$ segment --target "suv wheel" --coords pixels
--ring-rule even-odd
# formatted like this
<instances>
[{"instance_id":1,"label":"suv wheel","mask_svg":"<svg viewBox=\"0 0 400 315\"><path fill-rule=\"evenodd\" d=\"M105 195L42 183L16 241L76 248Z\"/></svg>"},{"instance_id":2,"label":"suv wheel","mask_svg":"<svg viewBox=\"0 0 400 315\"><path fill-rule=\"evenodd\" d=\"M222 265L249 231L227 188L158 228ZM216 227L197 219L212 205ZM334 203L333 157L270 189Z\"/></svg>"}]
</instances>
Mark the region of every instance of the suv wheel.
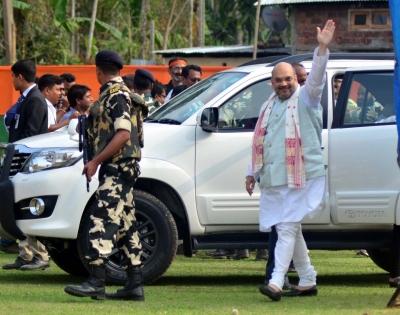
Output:
<instances>
[{"instance_id":1,"label":"suv wheel","mask_svg":"<svg viewBox=\"0 0 400 315\"><path fill-rule=\"evenodd\" d=\"M58 241L53 242L48 240L45 244L51 258L58 267L64 271L72 275L79 276L87 276L88 274L87 270L82 263L77 250L77 245L75 240L62 240L61 243Z\"/></svg>"},{"instance_id":2,"label":"suv wheel","mask_svg":"<svg viewBox=\"0 0 400 315\"><path fill-rule=\"evenodd\" d=\"M178 236L175 222L173 217L166 206L158 199L149 193L141 191L135 191L135 215L140 236L143 252L142 251L143 274L145 283L150 283L156 281L168 268L172 262L176 253ZM125 282L126 277L125 266L123 260L124 255L117 249L113 250L106 263L107 282L112 283L121 284ZM82 262L86 268L88 267L86 259L84 257L84 249L88 247L89 242L88 238L88 234L90 224L89 219L90 214L87 209L83 216L78 235L78 251Z\"/></svg>"}]
</instances>

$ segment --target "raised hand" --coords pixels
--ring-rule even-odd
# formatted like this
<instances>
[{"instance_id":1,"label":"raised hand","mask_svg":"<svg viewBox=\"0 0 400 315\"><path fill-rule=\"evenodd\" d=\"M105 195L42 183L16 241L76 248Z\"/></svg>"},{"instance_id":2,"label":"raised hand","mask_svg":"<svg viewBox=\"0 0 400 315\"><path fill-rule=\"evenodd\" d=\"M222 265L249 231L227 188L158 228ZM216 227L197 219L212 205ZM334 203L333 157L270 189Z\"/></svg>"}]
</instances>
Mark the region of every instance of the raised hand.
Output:
<instances>
[{"instance_id":1,"label":"raised hand","mask_svg":"<svg viewBox=\"0 0 400 315\"><path fill-rule=\"evenodd\" d=\"M317 39L320 46L320 48L324 48L326 49L332 40L334 34L335 28L335 22L332 20L327 20L326 24L325 25L322 30L318 27L317 28Z\"/></svg>"}]
</instances>

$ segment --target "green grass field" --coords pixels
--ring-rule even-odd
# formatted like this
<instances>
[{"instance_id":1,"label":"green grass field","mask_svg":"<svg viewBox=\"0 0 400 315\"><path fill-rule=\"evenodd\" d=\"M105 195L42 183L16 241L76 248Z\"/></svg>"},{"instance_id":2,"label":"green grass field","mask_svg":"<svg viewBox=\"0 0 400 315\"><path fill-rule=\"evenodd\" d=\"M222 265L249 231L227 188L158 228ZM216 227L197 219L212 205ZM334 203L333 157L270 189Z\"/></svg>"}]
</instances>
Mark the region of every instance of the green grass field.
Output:
<instances>
[{"instance_id":1,"label":"green grass field","mask_svg":"<svg viewBox=\"0 0 400 315\"><path fill-rule=\"evenodd\" d=\"M249 314L330 314L338 315L345 314L369 315L382 314L400 314L400 309L386 309L385 306L394 290L387 285L387 274L373 264L369 258L356 256L354 251L311 251L312 259L319 274L319 293L317 297L283 298L281 302L273 302L258 293L258 286L262 281L265 263L249 259L240 261L211 259L201 253L196 257L187 259L179 255L165 276L156 283L145 287L146 302L97 301L86 298L76 298L63 293L63 285L81 281L81 279L66 274L52 263L51 269L43 271L29 272L0 270L0 314L77 314L81 315L98 314L223 314L231 315L233 309L237 309L240 315ZM0 254L0 264L13 261L16 256L8 254ZM118 287L106 287L110 292Z\"/></svg>"}]
</instances>

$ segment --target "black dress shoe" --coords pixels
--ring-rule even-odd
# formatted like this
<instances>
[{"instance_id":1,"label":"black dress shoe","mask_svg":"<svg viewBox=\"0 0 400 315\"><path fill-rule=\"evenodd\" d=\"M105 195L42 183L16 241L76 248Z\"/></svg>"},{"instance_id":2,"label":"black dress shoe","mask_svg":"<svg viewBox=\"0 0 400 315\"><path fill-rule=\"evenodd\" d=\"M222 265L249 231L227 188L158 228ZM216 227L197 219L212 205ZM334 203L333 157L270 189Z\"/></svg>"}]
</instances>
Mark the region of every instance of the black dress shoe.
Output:
<instances>
[{"instance_id":1,"label":"black dress shoe","mask_svg":"<svg viewBox=\"0 0 400 315\"><path fill-rule=\"evenodd\" d=\"M268 286L269 285L264 284L259 287L259 289L260 293L267 296L272 300L275 301L279 301L281 300L282 292L280 291L275 291Z\"/></svg>"},{"instance_id":2,"label":"black dress shoe","mask_svg":"<svg viewBox=\"0 0 400 315\"><path fill-rule=\"evenodd\" d=\"M317 287L316 286L312 286L312 287L308 289L302 290L295 288L294 288L289 291L283 293L283 296L289 297L304 296L316 296L318 293Z\"/></svg>"},{"instance_id":3,"label":"black dress shoe","mask_svg":"<svg viewBox=\"0 0 400 315\"><path fill-rule=\"evenodd\" d=\"M13 269L19 269L23 266L32 263L32 261L28 261L18 256L15 261L14 263L7 264L2 266L2 269L8 270Z\"/></svg>"},{"instance_id":4,"label":"black dress shoe","mask_svg":"<svg viewBox=\"0 0 400 315\"><path fill-rule=\"evenodd\" d=\"M79 297L91 297L92 299L103 300L105 299L105 287L103 286L97 286L87 281L81 284L77 285L67 285L64 289L65 292L71 295Z\"/></svg>"},{"instance_id":5,"label":"black dress shoe","mask_svg":"<svg viewBox=\"0 0 400 315\"><path fill-rule=\"evenodd\" d=\"M25 264L18 269L25 271L32 270L43 270L47 268L49 268L49 261L45 261L34 257L31 263Z\"/></svg>"},{"instance_id":6,"label":"black dress shoe","mask_svg":"<svg viewBox=\"0 0 400 315\"><path fill-rule=\"evenodd\" d=\"M144 301L144 294L143 287L137 287L137 288L129 290L124 288L118 290L114 293L106 293L106 299L117 300L125 300L140 301Z\"/></svg>"},{"instance_id":7,"label":"black dress shoe","mask_svg":"<svg viewBox=\"0 0 400 315\"><path fill-rule=\"evenodd\" d=\"M400 284L400 277L396 277L394 278L389 278L388 283L389 281L389 286L395 288L397 288Z\"/></svg>"}]
</instances>

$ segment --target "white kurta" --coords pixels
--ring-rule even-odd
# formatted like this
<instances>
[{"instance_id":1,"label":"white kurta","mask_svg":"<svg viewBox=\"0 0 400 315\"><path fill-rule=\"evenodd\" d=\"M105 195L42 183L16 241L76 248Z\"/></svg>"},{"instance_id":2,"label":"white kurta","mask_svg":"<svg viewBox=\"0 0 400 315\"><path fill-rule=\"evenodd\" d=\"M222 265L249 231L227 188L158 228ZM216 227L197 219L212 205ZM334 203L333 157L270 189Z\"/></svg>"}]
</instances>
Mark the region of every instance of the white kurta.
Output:
<instances>
[{"instance_id":1,"label":"white kurta","mask_svg":"<svg viewBox=\"0 0 400 315\"><path fill-rule=\"evenodd\" d=\"M305 216L319 209L319 206L323 200L325 189L325 175L307 180L304 188L300 189L288 188L288 185L271 187L265 189L261 189L259 219L259 228L261 232L268 232L272 226L282 222L292 222L294 223L302 221Z\"/></svg>"}]
</instances>

